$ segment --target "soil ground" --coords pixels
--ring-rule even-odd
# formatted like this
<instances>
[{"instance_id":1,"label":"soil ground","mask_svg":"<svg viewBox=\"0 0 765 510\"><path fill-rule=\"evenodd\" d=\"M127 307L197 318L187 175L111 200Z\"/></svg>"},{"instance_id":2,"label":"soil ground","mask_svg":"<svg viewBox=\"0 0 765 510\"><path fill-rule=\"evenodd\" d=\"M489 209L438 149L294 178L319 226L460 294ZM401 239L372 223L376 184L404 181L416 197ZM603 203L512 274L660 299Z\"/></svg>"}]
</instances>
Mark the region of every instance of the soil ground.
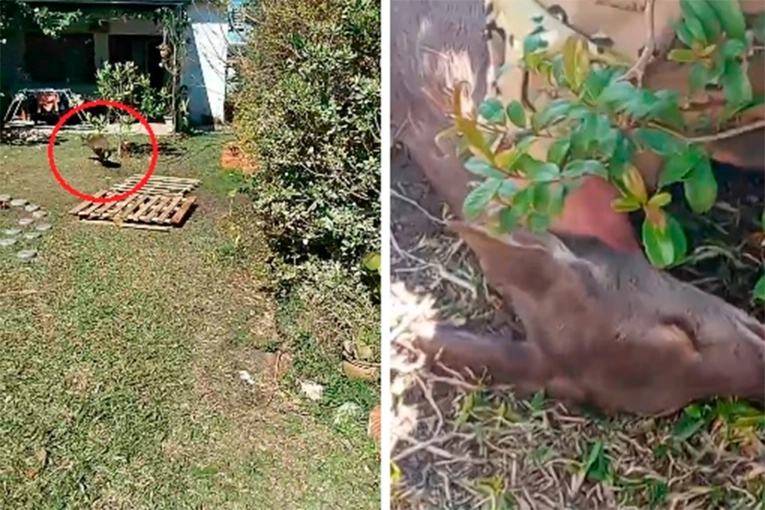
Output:
<instances>
[{"instance_id":1,"label":"soil ground","mask_svg":"<svg viewBox=\"0 0 765 510\"><path fill-rule=\"evenodd\" d=\"M620 508L765 508L765 421L760 410L747 405L727 402L700 403L666 419L607 418L586 410L574 412L539 395L528 401L516 400L508 388L484 388L471 385L459 377L440 378L422 369L405 346L409 337L407 325L420 318L434 318L479 330L519 330L513 315L501 309L498 298L487 287L474 258L457 238L444 230L441 220L447 213L417 167L402 149L394 149L392 175L392 268L394 336L393 379L394 407L392 467L394 499L399 509ZM762 307L751 301L751 291L763 265L759 222L764 204L762 175L746 175L718 167L719 204L706 218L692 222L684 211L675 211L689 230L694 250L687 264L673 273L762 317Z\"/></svg>"},{"instance_id":2,"label":"soil ground","mask_svg":"<svg viewBox=\"0 0 765 510\"><path fill-rule=\"evenodd\" d=\"M379 509L378 463L373 442L366 437L366 415L340 429L311 410L290 375L290 353L277 336L274 325L276 305L259 280L264 267L264 244L249 219L247 198L227 195L238 183L218 169L222 135L206 135L175 142L165 138L156 174L202 178L198 207L184 227L170 232L151 232L80 223L65 213L79 201L58 186L47 166L45 143L0 147L0 192L23 197L50 210L52 229L40 240L38 258L28 266L17 261L5 247L0 257L0 508L209 509L295 508L304 509ZM88 160L88 150L76 135L55 149L58 168L71 185L89 194L146 169L149 160L140 151L120 169L106 169ZM13 211L0 211L1 230L14 226Z\"/></svg>"}]
</instances>

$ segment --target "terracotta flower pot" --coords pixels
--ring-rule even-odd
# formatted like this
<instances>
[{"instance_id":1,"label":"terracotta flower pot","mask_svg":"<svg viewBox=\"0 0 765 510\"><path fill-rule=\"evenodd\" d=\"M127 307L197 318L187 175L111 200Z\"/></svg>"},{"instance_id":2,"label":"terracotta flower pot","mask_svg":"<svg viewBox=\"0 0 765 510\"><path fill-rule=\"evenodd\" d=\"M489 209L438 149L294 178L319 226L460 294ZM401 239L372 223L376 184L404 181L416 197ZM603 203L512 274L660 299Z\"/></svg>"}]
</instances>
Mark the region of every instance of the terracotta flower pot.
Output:
<instances>
[{"instance_id":1,"label":"terracotta flower pot","mask_svg":"<svg viewBox=\"0 0 765 510\"><path fill-rule=\"evenodd\" d=\"M248 175L253 174L256 168L254 164L244 151L238 146L232 143L223 147L221 155L221 167L225 169L237 169Z\"/></svg>"}]
</instances>

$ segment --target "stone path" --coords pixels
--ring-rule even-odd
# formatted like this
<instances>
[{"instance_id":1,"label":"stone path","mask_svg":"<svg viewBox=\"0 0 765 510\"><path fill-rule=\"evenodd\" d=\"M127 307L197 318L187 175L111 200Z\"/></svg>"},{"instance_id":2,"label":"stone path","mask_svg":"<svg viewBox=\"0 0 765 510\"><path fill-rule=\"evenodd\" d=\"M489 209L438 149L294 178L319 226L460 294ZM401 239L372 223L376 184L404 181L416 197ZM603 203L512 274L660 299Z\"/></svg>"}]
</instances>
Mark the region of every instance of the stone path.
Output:
<instances>
[{"instance_id":1,"label":"stone path","mask_svg":"<svg viewBox=\"0 0 765 510\"><path fill-rule=\"evenodd\" d=\"M52 225L44 220L49 215L45 209L22 198L0 193L0 257L13 256L20 261L27 262L34 260L38 254L38 247L45 233L51 229Z\"/></svg>"}]
</instances>

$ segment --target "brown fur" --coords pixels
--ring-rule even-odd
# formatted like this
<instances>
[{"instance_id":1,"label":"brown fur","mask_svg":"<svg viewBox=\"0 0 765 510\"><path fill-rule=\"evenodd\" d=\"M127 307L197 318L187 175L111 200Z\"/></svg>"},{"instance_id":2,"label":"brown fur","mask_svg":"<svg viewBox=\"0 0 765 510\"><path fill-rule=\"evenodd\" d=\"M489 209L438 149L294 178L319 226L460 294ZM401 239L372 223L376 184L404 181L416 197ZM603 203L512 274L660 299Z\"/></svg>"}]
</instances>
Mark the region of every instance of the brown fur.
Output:
<instances>
[{"instance_id":1,"label":"brown fur","mask_svg":"<svg viewBox=\"0 0 765 510\"><path fill-rule=\"evenodd\" d=\"M102 164L109 160L112 154L112 150L107 138L104 135L94 134L83 137L83 143L89 147L97 157L98 161Z\"/></svg>"}]
</instances>

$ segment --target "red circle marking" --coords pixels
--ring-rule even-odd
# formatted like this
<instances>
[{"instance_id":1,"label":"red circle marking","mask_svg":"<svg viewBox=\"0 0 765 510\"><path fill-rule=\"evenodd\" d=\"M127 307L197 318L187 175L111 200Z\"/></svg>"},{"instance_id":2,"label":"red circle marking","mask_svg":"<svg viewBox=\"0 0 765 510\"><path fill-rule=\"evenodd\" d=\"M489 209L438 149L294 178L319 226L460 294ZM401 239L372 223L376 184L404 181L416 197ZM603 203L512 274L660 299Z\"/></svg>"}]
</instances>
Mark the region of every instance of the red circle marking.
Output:
<instances>
[{"instance_id":1,"label":"red circle marking","mask_svg":"<svg viewBox=\"0 0 765 510\"><path fill-rule=\"evenodd\" d=\"M97 100L84 103L70 110L63 115L54 128L50 136L47 153L50 168L54 176L64 189L80 199L97 203L106 203L120 201L136 193L147 183L154 171L157 163L159 152L156 136L148 122L138 111L122 103L105 100ZM98 106L106 106L124 110L137 119L147 131L152 145L152 156L148 170L141 180L131 189L123 193L109 197L98 197L82 193L69 185L59 172L56 166L54 156L55 140L61 128L72 116L86 109Z\"/></svg>"}]
</instances>

